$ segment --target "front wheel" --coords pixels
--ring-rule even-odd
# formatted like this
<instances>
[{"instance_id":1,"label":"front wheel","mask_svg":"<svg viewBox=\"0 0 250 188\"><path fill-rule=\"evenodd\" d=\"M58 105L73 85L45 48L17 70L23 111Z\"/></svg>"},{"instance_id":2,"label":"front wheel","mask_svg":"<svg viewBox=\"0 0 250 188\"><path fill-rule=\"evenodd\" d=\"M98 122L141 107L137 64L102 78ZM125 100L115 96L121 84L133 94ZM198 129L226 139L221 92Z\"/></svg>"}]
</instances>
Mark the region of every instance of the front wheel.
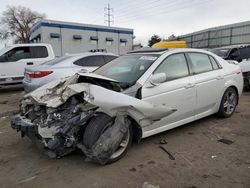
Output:
<instances>
[{"instance_id":1,"label":"front wheel","mask_svg":"<svg viewBox=\"0 0 250 188\"><path fill-rule=\"evenodd\" d=\"M109 116L103 113L101 113L94 117L93 117L87 126L84 133L83 138L83 144L88 147L86 148L91 148L96 142L104 132L106 130L111 126L112 118ZM116 161L122 158L126 153L132 142L133 133L130 125L129 128L127 132L116 151L113 153L108 162L109 163L115 162Z\"/></svg>"},{"instance_id":2,"label":"front wheel","mask_svg":"<svg viewBox=\"0 0 250 188\"><path fill-rule=\"evenodd\" d=\"M237 92L234 88L230 87L224 92L221 102L220 107L218 113L219 116L226 118L230 117L234 112L235 111L238 100L238 97Z\"/></svg>"}]
</instances>

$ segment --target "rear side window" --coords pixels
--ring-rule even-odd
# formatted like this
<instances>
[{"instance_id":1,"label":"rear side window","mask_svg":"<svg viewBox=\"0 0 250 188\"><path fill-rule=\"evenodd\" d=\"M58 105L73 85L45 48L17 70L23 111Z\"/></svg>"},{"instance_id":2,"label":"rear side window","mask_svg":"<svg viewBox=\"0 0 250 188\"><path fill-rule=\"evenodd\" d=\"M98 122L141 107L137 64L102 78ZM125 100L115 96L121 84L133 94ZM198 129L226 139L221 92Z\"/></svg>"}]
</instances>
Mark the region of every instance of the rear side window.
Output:
<instances>
[{"instance_id":1,"label":"rear side window","mask_svg":"<svg viewBox=\"0 0 250 188\"><path fill-rule=\"evenodd\" d=\"M48 57L48 52L46 47L44 46L31 46L30 49L31 54L31 58L44 58Z\"/></svg>"},{"instance_id":2,"label":"rear side window","mask_svg":"<svg viewBox=\"0 0 250 188\"><path fill-rule=\"evenodd\" d=\"M209 56L209 58L212 64L213 69L216 70L221 68L214 58L211 56Z\"/></svg>"},{"instance_id":3,"label":"rear side window","mask_svg":"<svg viewBox=\"0 0 250 188\"><path fill-rule=\"evenodd\" d=\"M184 54L175 54L166 58L157 68L154 73L154 74L159 73L166 73L166 81L168 81L180 78L185 77L189 75L189 72L186 59Z\"/></svg>"},{"instance_id":4,"label":"rear side window","mask_svg":"<svg viewBox=\"0 0 250 188\"><path fill-rule=\"evenodd\" d=\"M118 58L116 56L106 55L103 56L106 63L107 63L115 59L116 58Z\"/></svg>"},{"instance_id":5,"label":"rear side window","mask_svg":"<svg viewBox=\"0 0 250 188\"><path fill-rule=\"evenodd\" d=\"M213 70L213 68L209 58L208 55L200 53L188 53L189 57L191 61L191 65L192 71L195 75L196 74L207 72Z\"/></svg>"},{"instance_id":6,"label":"rear side window","mask_svg":"<svg viewBox=\"0 0 250 188\"><path fill-rule=\"evenodd\" d=\"M75 65L82 66L91 66L98 67L103 65L106 64L102 55L96 55L94 56L90 56L82 58L74 62Z\"/></svg>"}]
</instances>

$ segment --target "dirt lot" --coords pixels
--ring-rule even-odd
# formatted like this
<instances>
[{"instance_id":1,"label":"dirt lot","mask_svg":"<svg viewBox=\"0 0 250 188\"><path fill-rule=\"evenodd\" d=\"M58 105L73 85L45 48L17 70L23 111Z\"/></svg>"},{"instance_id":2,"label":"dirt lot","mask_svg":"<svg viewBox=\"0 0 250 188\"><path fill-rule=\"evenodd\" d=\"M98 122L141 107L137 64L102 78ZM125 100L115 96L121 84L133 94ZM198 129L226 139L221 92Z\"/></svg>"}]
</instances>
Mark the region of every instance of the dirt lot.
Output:
<instances>
[{"instance_id":1,"label":"dirt lot","mask_svg":"<svg viewBox=\"0 0 250 188\"><path fill-rule=\"evenodd\" d=\"M0 89L0 188L19 187L27 188L42 187L46 188L51 187L80 187L78 188L99 187L105 188L114 187L141 187L144 182L149 182L154 185L158 185L162 188L169 187L191 188L210 187L227 188L231 187L236 188L245 188L250 187L250 93L244 93L235 114L230 119L220 119L215 116L211 116L189 124L143 140L138 144L134 143L126 157L116 163L104 166L100 166L87 161L81 153L75 153L60 159L50 159L46 156L33 145L28 138L22 139L20 135L10 128L9 119L7 116L11 111L18 109L18 102L23 94L19 87L12 87L11 89L7 88ZM173 159L165 152L159 148L159 141L164 138L168 144L161 144L173 155ZM230 140L234 143L225 144L217 141L222 138Z\"/></svg>"}]
</instances>

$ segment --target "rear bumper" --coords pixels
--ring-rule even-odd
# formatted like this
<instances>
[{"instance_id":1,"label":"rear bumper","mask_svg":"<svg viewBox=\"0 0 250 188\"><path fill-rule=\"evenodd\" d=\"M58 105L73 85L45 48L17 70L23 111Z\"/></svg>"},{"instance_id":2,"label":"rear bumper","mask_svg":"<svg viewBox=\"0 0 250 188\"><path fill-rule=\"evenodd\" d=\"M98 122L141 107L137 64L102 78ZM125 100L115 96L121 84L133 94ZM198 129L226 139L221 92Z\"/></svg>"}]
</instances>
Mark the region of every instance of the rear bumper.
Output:
<instances>
[{"instance_id":1,"label":"rear bumper","mask_svg":"<svg viewBox=\"0 0 250 188\"><path fill-rule=\"evenodd\" d=\"M25 92L29 92L33 91L41 86L42 86L42 85L35 83L29 82L25 80L22 81Z\"/></svg>"}]
</instances>

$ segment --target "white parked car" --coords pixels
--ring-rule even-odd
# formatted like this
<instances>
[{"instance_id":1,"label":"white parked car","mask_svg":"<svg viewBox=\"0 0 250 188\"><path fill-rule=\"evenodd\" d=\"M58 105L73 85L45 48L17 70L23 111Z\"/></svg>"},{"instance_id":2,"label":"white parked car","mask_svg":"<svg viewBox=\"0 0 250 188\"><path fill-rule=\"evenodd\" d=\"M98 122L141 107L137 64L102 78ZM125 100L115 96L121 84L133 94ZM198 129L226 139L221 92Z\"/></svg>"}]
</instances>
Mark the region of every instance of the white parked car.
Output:
<instances>
[{"instance_id":1,"label":"white parked car","mask_svg":"<svg viewBox=\"0 0 250 188\"><path fill-rule=\"evenodd\" d=\"M24 96L21 105L20 113L12 116L11 121L12 128L19 130L37 143L40 143L50 157L60 157L68 154L78 148L89 158L102 164L116 161L125 155L133 138L138 141L143 138L148 137L216 113L223 117L230 117L234 112L243 88L243 79L240 67L234 64L230 64L216 55L207 51L192 49L174 49L168 50L156 49L142 50L137 51L121 56L91 73L79 73L67 79L50 83Z\"/></svg>"},{"instance_id":2,"label":"white parked car","mask_svg":"<svg viewBox=\"0 0 250 188\"><path fill-rule=\"evenodd\" d=\"M52 45L39 43L40 44L17 44L4 48L0 51L0 84L6 84L21 83L24 76L24 71L25 67L31 67L35 65L38 65L55 58L55 56L52 47L50 46Z\"/></svg>"},{"instance_id":3,"label":"white parked car","mask_svg":"<svg viewBox=\"0 0 250 188\"><path fill-rule=\"evenodd\" d=\"M116 58L118 56L110 53L95 52L97 53L87 52L84 53L74 54L69 54L52 60L44 63L40 65L29 68L29 67L25 68L23 83L24 89L27 93L28 92L35 90L43 85L55 80L69 76L71 76L80 71L83 72L91 72L103 65Z\"/></svg>"}]
</instances>

